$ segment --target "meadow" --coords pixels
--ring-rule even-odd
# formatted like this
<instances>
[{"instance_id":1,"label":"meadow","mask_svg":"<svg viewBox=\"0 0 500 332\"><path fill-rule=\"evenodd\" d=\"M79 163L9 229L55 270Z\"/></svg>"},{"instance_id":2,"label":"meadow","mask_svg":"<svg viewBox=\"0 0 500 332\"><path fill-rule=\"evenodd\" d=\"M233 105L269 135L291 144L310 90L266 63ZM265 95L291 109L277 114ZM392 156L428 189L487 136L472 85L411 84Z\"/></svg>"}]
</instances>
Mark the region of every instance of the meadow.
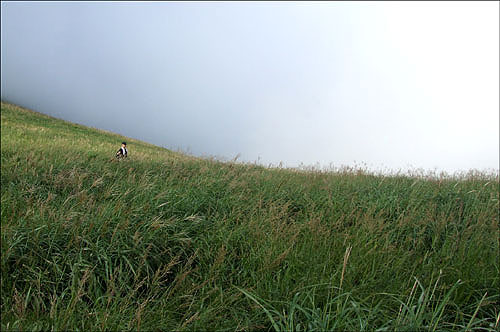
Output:
<instances>
[{"instance_id":1,"label":"meadow","mask_svg":"<svg viewBox=\"0 0 500 332\"><path fill-rule=\"evenodd\" d=\"M1 330L147 330L314 331L337 330L360 331L496 331L500 330L499 211L499 175L474 172L458 176L397 174L385 176L348 168L333 171L284 169L190 156L119 135L62 121L3 102L1 108ZM127 140L130 157L121 162L111 161L122 140Z\"/></svg>"}]
</instances>

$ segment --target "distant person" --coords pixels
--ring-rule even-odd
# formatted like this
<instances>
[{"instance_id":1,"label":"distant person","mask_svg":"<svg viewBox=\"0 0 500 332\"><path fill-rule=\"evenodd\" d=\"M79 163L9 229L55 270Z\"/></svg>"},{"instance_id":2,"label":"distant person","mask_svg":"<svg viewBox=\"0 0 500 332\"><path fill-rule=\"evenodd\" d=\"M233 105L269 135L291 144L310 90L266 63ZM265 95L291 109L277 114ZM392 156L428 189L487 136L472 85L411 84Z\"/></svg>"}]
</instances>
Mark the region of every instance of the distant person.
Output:
<instances>
[{"instance_id":1,"label":"distant person","mask_svg":"<svg viewBox=\"0 0 500 332\"><path fill-rule=\"evenodd\" d=\"M122 142L121 148L116 152L116 158L119 159L126 158L128 155L128 151L126 147L126 142Z\"/></svg>"}]
</instances>

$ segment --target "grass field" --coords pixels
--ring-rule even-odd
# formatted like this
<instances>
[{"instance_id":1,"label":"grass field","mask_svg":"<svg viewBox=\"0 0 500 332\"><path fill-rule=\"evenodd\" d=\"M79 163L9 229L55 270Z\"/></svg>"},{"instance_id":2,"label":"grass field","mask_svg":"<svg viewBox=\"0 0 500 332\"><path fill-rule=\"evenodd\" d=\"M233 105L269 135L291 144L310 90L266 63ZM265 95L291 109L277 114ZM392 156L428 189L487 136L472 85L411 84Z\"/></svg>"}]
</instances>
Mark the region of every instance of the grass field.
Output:
<instances>
[{"instance_id":1,"label":"grass field","mask_svg":"<svg viewBox=\"0 0 500 332\"><path fill-rule=\"evenodd\" d=\"M499 176L474 172L462 177L378 176L361 171L302 171L196 158L128 138L52 118L2 102L1 113L1 330L284 330L292 331L359 330L417 331L464 330L498 331L500 327L499 213ZM123 139L127 140L130 157L122 162L110 161Z\"/></svg>"}]
</instances>

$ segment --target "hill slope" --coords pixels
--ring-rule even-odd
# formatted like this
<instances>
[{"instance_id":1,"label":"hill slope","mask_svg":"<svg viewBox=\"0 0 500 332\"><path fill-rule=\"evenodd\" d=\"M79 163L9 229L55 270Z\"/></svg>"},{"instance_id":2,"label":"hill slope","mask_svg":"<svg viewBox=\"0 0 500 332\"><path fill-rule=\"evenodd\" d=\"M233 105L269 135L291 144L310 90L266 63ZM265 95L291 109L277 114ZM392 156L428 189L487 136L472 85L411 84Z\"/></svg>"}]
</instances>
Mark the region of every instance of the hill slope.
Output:
<instances>
[{"instance_id":1,"label":"hill slope","mask_svg":"<svg viewBox=\"0 0 500 332\"><path fill-rule=\"evenodd\" d=\"M1 297L2 329L109 330L128 329L195 330L234 329L321 330L334 329L357 330L381 328L404 330L429 329L434 330L499 329L499 186L498 179L479 176L460 179L427 179L401 176L381 177L360 173L303 172L213 161L186 156L128 138L130 158L122 162L109 161L124 137L55 119L2 102L1 111Z\"/></svg>"}]
</instances>

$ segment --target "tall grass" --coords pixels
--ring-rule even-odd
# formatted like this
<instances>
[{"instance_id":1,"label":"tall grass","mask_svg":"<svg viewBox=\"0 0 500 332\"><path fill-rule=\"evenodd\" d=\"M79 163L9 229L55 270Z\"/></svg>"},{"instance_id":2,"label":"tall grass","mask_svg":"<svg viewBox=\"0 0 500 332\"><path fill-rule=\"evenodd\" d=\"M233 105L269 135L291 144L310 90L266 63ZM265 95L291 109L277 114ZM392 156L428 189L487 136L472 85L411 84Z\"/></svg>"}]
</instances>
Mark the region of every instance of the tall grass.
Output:
<instances>
[{"instance_id":1,"label":"tall grass","mask_svg":"<svg viewBox=\"0 0 500 332\"><path fill-rule=\"evenodd\" d=\"M498 330L500 317L499 278L499 174L472 173L458 177L380 176L357 170L311 171L274 168L197 158L177 153L135 140L55 119L2 102L1 111L1 311L3 330L116 330L121 329L160 330L412 330ZM109 161L123 139L128 141L130 157L122 162Z\"/></svg>"}]
</instances>

